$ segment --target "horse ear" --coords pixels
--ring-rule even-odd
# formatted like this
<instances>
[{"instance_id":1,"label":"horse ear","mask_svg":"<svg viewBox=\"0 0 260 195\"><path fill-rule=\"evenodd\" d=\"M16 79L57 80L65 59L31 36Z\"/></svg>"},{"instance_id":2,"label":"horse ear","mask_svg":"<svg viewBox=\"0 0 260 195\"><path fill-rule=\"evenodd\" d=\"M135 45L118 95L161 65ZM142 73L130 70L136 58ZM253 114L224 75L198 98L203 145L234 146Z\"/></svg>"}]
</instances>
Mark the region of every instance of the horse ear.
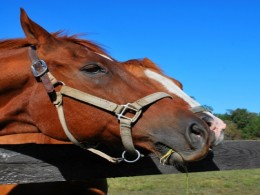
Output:
<instances>
[{"instance_id":1,"label":"horse ear","mask_svg":"<svg viewBox=\"0 0 260 195\"><path fill-rule=\"evenodd\" d=\"M23 8L21 8L21 11L20 20L22 28L30 44L35 45L43 44L45 43L49 43L55 41L55 38L47 31L29 18L27 14Z\"/></svg>"}]
</instances>

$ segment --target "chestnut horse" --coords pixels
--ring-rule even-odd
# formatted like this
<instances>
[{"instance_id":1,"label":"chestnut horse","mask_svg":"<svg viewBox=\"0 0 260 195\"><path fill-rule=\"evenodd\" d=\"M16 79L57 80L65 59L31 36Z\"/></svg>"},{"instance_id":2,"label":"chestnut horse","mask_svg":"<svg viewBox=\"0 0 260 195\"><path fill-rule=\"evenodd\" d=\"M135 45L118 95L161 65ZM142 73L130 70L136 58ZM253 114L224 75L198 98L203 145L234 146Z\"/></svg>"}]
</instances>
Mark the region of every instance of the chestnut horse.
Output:
<instances>
[{"instance_id":1,"label":"chestnut horse","mask_svg":"<svg viewBox=\"0 0 260 195\"><path fill-rule=\"evenodd\" d=\"M106 194L108 189L107 182L105 179L100 179L98 180L92 180L73 182L52 183L38 184L30 185L32 184L22 185L4 185L0 186L0 191L5 194L11 191L13 193L16 191L20 193L24 192L28 194L28 191L34 192L40 189L45 188L49 189L48 193L54 193L56 191L61 193L62 190L66 190L67 194L73 194L77 191L83 194ZM171 83L171 85L175 85L182 90L182 84L178 81L163 74L161 70L150 60L147 57L142 60L130 60L122 63L131 73L144 82L155 86L160 91L164 91L170 93L176 93L177 90L174 88L169 88L169 84L167 85L164 83ZM28 143L51 144L66 144L69 142L64 142L53 139L44 135L40 133L35 133L31 134L19 134L4 136L0 137L0 144L15 144ZM201 112L197 112L200 116L204 120L209 124L211 130L216 132L214 133L220 137L215 137L215 139L211 141L212 146L216 145L223 140L223 130L225 129L225 125L223 121L213 115L208 111L203 111ZM147 76L147 71L148 73L151 71L161 76L162 80L156 80ZM190 105L188 109L192 109L192 105L193 104L189 103L195 100L189 100L186 104ZM196 107L200 106L200 104L196 103ZM185 105L185 101L181 103Z\"/></svg>"},{"instance_id":2,"label":"chestnut horse","mask_svg":"<svg viewBox=\"0 0 260 195\"><path fill-rule=\"evenodd\" d=\"M136 156L136 161L141 156L137 148L142 148L145 153L155 152L160 159L172 148L175 152L163 159L167 164L172 164L192 161L200 159L206 155L211 144L212 133L207 124L184 106L182 98L175 94L170 98L166 93L157 93L159 89L152 85L144 83L127 71L125 67L111 58L99 47L91 42L73 37L59 37L51 34L30 19L25 12L21 9L21 22L26 38L0 41L0 65L3 69L0 79L0 135L4 135L20 133L42 133L53 138L63 141L72 141L79 146L83 146L83 142L98 142L113 145L121 148L125 147L128 152ZM32 64L33 75L28 68ZM115 116L118 116L119 124ZM56 113L56 106L59 114ZM121 136L119 130L121 127ZM135 102L130 104L127 102ZM131 161L126 159L122 160Z\"/></svg>"}]
</instances>

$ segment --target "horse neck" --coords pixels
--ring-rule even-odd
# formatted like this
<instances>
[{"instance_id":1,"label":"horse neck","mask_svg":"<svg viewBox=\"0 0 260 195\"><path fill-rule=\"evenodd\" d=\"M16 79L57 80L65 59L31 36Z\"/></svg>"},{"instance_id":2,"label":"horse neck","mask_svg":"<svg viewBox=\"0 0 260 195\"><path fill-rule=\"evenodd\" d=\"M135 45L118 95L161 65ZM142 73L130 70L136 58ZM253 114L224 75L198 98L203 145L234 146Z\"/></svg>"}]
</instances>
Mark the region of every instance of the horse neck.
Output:
<instances>
[{"instance_id":1,"label":"horse neck","mask_svg":"<svg viewBox=\"0 0 260 195\"><path fill-rule=\"evenodd\" d=\"M27 109L32 92L34 87L32 83L36 82L29 82L33 79L30 75L30 61L28 57L28 52L27 48L21 48L19 49L15 49L4 51L0 50L0 65L1 69L0 82L0 135L12 134L17 133L33 132L37 132L37 129L34 124Z\"/></svg>"}]
</instances>

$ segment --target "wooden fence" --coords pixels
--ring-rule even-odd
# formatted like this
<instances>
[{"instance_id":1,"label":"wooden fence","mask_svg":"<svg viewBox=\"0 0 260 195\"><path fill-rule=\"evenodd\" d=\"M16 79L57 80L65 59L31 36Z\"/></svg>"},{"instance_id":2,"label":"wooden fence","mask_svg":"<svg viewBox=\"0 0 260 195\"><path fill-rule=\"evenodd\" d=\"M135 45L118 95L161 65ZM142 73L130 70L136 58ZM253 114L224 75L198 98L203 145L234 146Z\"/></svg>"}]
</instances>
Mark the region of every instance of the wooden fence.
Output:
<instances>
[{"instance_id":1,"label":"wooden fence","mask_svg":"<svg viewBox=\"0 0 260 195\"><path fill-rule=\"evenodd\" d=\"M104 178L128 176L180 173L185 171L180 167L169 166L160 164L158 158L152 155L144 158L133 164L123 163L117 164L113 164L73 145L47 145L25 144L23 145L0 145L0 184L15 183L34 183L75 180L85 180L89 178ZM188 172L194 172L211 171L226 170L245 169L260 168L260 141L226 141L222 144L214 148L205 159L197 162L187 164Z\"/></svg>"}]
</instances>

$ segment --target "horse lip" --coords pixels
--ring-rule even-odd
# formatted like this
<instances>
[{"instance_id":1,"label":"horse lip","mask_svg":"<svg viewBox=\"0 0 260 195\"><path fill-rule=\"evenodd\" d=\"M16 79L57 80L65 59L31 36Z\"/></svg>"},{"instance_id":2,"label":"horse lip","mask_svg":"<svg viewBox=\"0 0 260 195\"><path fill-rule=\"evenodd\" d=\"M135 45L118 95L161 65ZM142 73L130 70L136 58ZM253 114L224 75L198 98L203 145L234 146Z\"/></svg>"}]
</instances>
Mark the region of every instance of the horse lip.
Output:
<instances>
[{"instance_id":1,"label":"horse lip","mask_svg":"<svg viewBox=\"0 0 260 195\"><path fill-rule=\"evenodd\" d=\"M219 138L217 140L214 132L212 135L212 139L210 141L211 147L214 147L222 143L224 139L224 133L223 130L220 134Z\"/></svg>"},{"instance_id":2,"label":"horse lip","mask_svg":"<svg viewBox=\"0 0 260 195\"><path fill-rule=\"evenodd\" d=\"M184 162L184 161L181 154L177 151L166 145L167 144L162 143L158 142L160 143L156 143L156 147L158 152L159 152L161 157L159 158L161 159L160 162L164 164L172 165L179 164L183 164ZM161 158L168 152L170 151L168 150L172 150L172 152L167 158L163 159Z\"/></svg>"},{"instance_id":3,"label":"horse lip","mask_svg":"<svg viewBox=\"0 0 260 195\"><path fill-rule=\"evenodd\" d=\"M224 139L224 132L223 130L219 132L216 132L215 129L210 128L210 135L211 133L210 142L211 147L214 147L222 143Z\"/></svg>"},{"instance_id":4,"label":"horse lip","mask_svg":"<svg viewBox=\"0 0 260 195\"><path fill-rule=\"evenodd\" d=\"M207 123L210 129L211 133L215 134L214 139L211 139L211 146L215 146L221 143L224 139L224 131L226 127L226 125L222 120L215 116L211 113L210 112L206 112L204 116L204 117L200 118L203 120Z\"/></svg>"},{"instance_id":5,"label":"horse lip","mask_svg":"<svg viewBox=\"0 0 260 195\"><path fill-rule=\"evenodd\" d=\"M170 156L170 157L168 161L169 161L170 164L179 164L177 165L181 164L184 164L185 161L181 153L175 152Z\"/></svg>"},{"instance_id":6,"label":"horse lip","mask_svg":"<svg viewBox=\"0 0 260 195\"><path fill-rule=\"evenodd\" d=\"M170 147L163 143L157 143L156 146L157 146L157 150L160 154L161 155L160 158L162 162L161 163L169 165L182 165L186 162L195 161L197 161L203 158L207 155L208 152L205 152L203 149L202 151L198 150L190 151L191 152L179 151L175 150L171 147ZM172 150L173 151L165 161L162 161L162 157L170 150ZM201 158L199 159L197 159L197 155L200 154L201 154Z\"/></svg>"}]
</instances>

